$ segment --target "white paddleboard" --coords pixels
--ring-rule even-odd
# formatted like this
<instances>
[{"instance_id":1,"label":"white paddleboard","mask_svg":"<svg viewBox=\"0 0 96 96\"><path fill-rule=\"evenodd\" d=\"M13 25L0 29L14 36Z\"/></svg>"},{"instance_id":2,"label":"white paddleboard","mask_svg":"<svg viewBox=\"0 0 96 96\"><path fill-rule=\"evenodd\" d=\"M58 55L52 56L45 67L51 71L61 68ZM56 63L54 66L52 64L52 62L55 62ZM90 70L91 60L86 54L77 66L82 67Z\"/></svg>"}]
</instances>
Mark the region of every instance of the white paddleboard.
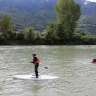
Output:
<instances>
[{"instance_id":1,"label":"white paddleboard","mask_svg":"<svg viewBox=\"0 0 96 96\"><path fill-rule=\"evenodd\" d=\"M37 79L35 75L15 75L12 77L19 79L24 79L28 80L26 79L31 80L46 80L57 79L59 77L55 76L43 75L38 76L38 77Z\"/></svg>"}]
</instances>

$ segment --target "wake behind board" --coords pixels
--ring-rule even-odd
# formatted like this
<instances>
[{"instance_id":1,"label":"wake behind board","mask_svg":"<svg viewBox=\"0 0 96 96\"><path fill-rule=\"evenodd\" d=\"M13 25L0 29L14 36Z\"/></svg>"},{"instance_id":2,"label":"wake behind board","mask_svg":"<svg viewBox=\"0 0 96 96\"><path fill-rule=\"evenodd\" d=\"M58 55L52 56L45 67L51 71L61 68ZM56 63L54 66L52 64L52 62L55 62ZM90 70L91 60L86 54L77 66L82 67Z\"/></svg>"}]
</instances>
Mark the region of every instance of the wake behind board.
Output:
<instances>
[{"instance_id":1,"label":"wake behind board","mask_svg":"<svg viewBox=\"0 0 96 96\"><path fill-rule=\"evenodd\" d=\"M53 76L43 75L38 76L38 77L37 79L35 75L15 75L12 77L19 79L34 80L46 80L57 79L58 77L57 76Z\"/></svg>"}]
</instances>

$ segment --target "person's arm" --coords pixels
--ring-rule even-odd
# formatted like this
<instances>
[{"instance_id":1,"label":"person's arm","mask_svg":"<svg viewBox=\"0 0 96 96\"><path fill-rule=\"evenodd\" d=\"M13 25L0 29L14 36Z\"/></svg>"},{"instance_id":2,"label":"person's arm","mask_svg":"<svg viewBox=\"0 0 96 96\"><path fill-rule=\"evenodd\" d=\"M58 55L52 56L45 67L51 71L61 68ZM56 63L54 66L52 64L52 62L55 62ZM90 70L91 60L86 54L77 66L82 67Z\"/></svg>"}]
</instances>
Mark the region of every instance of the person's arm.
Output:
<instances>
[{"instance_id":1,"label":"person's arm","mask_svg":"<svg viewBox=\"0 0 96 96\"><path fill-rule=\"evenodd\" d=\"M29 62L32 63L33 63L33 61Z\"/></svg>"},{"instance_id":2,"label":"person's arm","mask_svg":"<svg viewBox=\"0 0 96 96\"><path fill-rule=\"evenodd\" d=\"M33 60L29 63L34 63L34 58Z\"/></svg>"},{"instance_id":3,"label":"person's arm","mask_svg":"<svg viewBox=\"0 0 96 96\"><path fill-rule=\"evenodd\" d=\"M34 63L35 64L37 58L35 56L32 62L31 60L31 63Z\"/></svg>"}]
</instances>

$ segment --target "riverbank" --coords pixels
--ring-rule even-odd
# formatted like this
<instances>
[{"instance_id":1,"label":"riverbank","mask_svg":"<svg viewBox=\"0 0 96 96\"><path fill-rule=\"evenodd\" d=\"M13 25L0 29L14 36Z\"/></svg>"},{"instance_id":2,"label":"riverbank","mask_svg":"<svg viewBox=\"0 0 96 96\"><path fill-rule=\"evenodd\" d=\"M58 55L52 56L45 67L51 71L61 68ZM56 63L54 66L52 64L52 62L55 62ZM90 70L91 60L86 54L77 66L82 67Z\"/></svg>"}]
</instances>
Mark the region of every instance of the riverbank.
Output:
<instances>
[{"instance_id":1,"label":"riverbank","mask_svg":"<svg viewBox=\"0 0 96 96\"><path fill-rule=\"evenodd\" d=\"M50 40L46 40L46 38L37 38L33 40L27 40L24 38L18 38L12 39L4 38L0 38L0 45L96 45L96 37L94 36L78 36L76 37L75 37L72 39L71 40L67 39L58 39Z\"/></svg>"},{"instance_id":2,"label":"riverbank","mask_svg":"<svg viewBox=\"0 0 96 96\"><path fill-rule=\"evenodd\" d=\"M0 34L0 45L96 45L96 36L94 35L76 35L72 38L70 39L69 37L68 39L64 38L52 37L53 38L49 37L51 38L46 37L46 34L40 34L36 36L34 34L34 36L31 34L28 35L26 39L26 36L22 33L18 33L10 32L6 34Z\"/></svg>"}]
</instances>

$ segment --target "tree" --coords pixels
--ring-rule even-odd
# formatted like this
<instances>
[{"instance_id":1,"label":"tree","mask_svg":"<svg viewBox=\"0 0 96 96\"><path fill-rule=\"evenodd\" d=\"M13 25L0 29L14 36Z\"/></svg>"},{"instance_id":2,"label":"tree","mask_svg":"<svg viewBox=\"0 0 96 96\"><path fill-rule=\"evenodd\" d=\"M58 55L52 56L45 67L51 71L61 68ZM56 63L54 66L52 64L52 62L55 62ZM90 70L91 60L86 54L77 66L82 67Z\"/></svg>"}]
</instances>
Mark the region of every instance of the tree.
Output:
<instances>
[{"instance_id":1,"label":"tree","mask_svg":"<svg viewBox=\"0 0 96 96\"><path fill-rule=\"evenodd\" d=\"M30 29L28 35L27 34L27 39L30 41L34 41L35 40L35 36L34 29Z\"/></svg>"},{"instance_id":2,"label":"tree","mask_svg":"<svg viewBox=\"0 0 96 96\"><path fill-rule=\"evenodd\" d=\"M20 33L17 33L16 39L19 40L24 40L25 38L24 39L24 34Z\"/></svg>"},{"instance_id":3,"label":"tree","mask_svg":"<svg viewBox=\"0 0 96 96\"><path fill-rule=\"evenodd\" d=\"M75 3L75 1L73 0L58 0L58 2L55 6L55 9L57 17L58 23L60 23L62 28L63 28L62 34L63 32L63 35L65 31L66 38L70 38L70 39L74 37L75 28L77 27L77 21L79 20L81 13L80 7L81 8L79 4Z\"/></svg>"},{"instance_id":4,"label":"tree","mask_svg":"<svg viewBox=\"0 0 96 96\"><path fill-rule=\"evenodd\" d=\"M33 27L29 27L28 29L28 27L24 29L24 35L26 39L29 43L32 43L35 39L35 32Z\"/></svg>"},{"instance_id":5,"label":"tree","mask_svg":"<svg viewBox=\"0 0 96 96\"><path fill-rule=\"evenodd\" d=\"M2 32L7 33L8 31L12 31L12 26L11 17L7 15L4 15L4 16L0 22L0 25Z\"/></svg>"},{"instance_id":6,"label":"tree","mask_svg":"<svg viewBox=\"0 0 96 96\"><path fill-rule=\"evenodd\" d=\"M57 40L59 39L57 35L58 31L57 33L58 29L57 31L57 23L53 22L50 22L48 26L47 25L46 33L47 31L46 40L51 44L52 44Z\"/></svg>"}]
</instances>

